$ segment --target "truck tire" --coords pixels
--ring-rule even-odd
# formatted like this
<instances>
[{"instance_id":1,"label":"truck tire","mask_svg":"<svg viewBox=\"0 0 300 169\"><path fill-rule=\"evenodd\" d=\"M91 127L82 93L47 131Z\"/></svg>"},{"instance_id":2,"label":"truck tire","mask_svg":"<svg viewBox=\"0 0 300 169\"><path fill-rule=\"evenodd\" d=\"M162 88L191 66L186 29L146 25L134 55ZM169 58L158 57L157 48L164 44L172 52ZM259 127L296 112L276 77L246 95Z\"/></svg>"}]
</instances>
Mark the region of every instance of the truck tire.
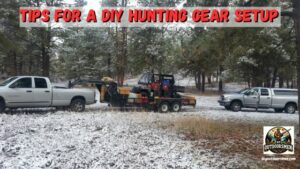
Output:
<instances>
[{"instance_id":1,"label":"truck tire","mask_svg":"<svg viewBox=\"0 0 300 169\"><path fill-rule=\"evenodd\" d=\"M242 105L240 101L233 101L230 106L231 110L235 112L237 112L241 111Z\"/></svg>"},{"instance_id":2,"label":"truck tire","mask_svg":"<svg viewBox=\"0 0 300 169\"><path fill-rule=\"evenodd\" d=\"M293 103L288 103L285 107L285 112L290 114L294 114L296 112L297 106Z\"/></svg>"},{"instance_id":3,"label":"truck tire","mask_svg":"<svg viewBox=\"0 0 300 169\"><path fill-rule=\"evenodd\" d=\"M70 106L70 110L76 112L83 112L85 109L85 100L78 98L77 99L73 99L71 102Z\"/></svg>"},{"instance_id":4,"label":"truck tire","mask_svg":"<svg viewBox=\"0 0 300 169\"><path fill-rule=\"evenodd\" d=\"M0 99L0 113L3 113L5 110L5 103L3 99Z\"/></svg>"},{"instance_id":5,"label":"truck tire","mask_svg":"<svg viewBox=\"0 0 300 169\"><path fill-rule=\"evenodd\" d=\"M277 113L282 113L284 109L276 108L273 110Z\"/></svg>"},{"instance_id":6,"label":"truck tire","mask_svg":"<svg viewBox=\"0 0 300 169\"><path fill-rule=\"evenodd\" d=\"M159 112L163 113L167 113L169 110L169 106L168 102L162 102L159 106Z\"/></svg>"},{"instance_id":7,"label":"truck tire","mask_svg":"<svg viewBox=\"0 0 300 169\"><path fill-rule=\"evenodd\" d=\"M173 112L180 112L181 110L181 106L180 102L173 102L171 106L172 113Z\"/></svg>"}]
</instances>

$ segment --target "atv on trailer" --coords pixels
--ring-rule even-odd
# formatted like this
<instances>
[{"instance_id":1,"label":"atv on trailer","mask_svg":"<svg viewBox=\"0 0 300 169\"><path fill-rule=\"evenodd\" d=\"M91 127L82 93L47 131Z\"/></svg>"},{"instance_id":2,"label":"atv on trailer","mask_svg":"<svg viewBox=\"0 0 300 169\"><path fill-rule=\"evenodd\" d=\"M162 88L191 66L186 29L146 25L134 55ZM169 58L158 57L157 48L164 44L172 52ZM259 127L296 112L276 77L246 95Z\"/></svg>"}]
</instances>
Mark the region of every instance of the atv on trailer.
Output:
<instances>
[{"instance_id":1,"label":"atv on trailer","mask_svg":"<svg viewBox=\"0 0 300 169\"><path fill-rule=\"evenodd\" d=\"M165 113L169 111L175 112L179 112L182 106L191 106L195 107L196 103L195 97L191 96L184 95L184 87L178 86L175 85L175 80L173 75L166 75L160 74L146 73L141 76L137 86L132 88L128 87L118 87L117 83L110 78L105 78L100 81L98 80L78 80L70 84L70 86L89 83L96 86L100 93L100 103L107 103L114 107L120 107L122 110L127 107L142 107L150 110L159 111Z\"/></svg>"},{"instance_id":2,"label":"atv on trailer","mask_svg":"<svg viewBox=\"0 0 300 169\"><path fill-rule=\"evenodd\" d=\"M189 96L183 94L185 89L184 87L175 85L175 79L173 75L147 73L146 73L143 74L138 82L138 86L133 87L128 99L130 101L131 99L144 98L152 108L153 110L157 110L161 112L166 112L170 111L175 112L179 112L182 106L186 106L190 105L195 107L196 103L195 97Z\"/></svg>"}]
</instances>

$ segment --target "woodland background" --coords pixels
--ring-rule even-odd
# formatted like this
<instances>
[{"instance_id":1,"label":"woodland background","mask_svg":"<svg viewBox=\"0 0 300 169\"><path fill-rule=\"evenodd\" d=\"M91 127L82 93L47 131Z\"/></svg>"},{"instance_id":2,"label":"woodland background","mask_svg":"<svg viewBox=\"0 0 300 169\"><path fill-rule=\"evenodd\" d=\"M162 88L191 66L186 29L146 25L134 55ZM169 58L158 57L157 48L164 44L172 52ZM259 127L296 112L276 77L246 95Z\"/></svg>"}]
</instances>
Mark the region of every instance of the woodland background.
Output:
<instances>
[{"instance_id":1,"label":"woodland background","mask_svg":"<svg viewBox=\"0 0 300 169\"><path fill-rule=\"evenodd\" d=\"M75 4L69 4L62 0L0 0L0 74L2 78L18 75L37 75L48 76L53 80L66 80L84 78L100 79L101 77L108 76L113 77L121 86L126 77L132 77L147 71L153 71L159 73L171 73L194 77L197 90L205 91L205 85L212 83L217 83L221 92L224 82L247 82L249 86L282 87L297 88L297 73L296 34L293 17L282 17L282 26L278 28L179 28L175 29L157 28L34 28L20 28L18 10L20 6L74 6L79 7L87 4L87 0L75 0ZM168 6L172 7L182 3L186 6L281 6L283 10L289 11L293 6L293 0L168 0L140 0L137 5L144 6ZM101 6L126 6L130 3L126 0L101 0Z\"/></svg>"}]
</instances>

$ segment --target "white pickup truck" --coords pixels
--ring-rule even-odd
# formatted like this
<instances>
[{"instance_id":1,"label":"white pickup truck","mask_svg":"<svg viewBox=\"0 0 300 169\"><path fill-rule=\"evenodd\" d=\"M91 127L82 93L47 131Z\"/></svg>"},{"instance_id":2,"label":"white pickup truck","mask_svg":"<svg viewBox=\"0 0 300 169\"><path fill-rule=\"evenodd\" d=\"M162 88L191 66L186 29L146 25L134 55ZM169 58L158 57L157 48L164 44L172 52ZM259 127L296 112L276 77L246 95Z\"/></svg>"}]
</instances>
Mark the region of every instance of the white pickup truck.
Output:
<instances>
[{"instance_id":1,"label":"white pickup truck","mask_svg":"<svg viewBox=\"0 0 300 169\"><path fill-rule=\"evenodd\" d=\"M51 85L50 81L47 77L31 76L15 76L17 77L12 77L6 80L0 84L0 113L4 111L6 107L7 108L21 108L44 107L69 107L71 111L81 112L85 110L85 105L94 104L95 102L95 90L91 89L75 88L70 88L56 87Z\"/></svg>"},{"instance_id":2,"label":"white pickup truck","mask_svg":"<svg viewBox=\"0 0 300 169\"><path fill-rule=\"evenodd\" d=\"M283 112L283 110L287 113L288 113L292 114L296 112L298 108L298 90L294 89L275 88L271 88L255 87L257 88L252 88L241 90L240 92L234 93L225 94L221 96L219 101L220 105L225 107L228 110L236 111L240 111L242 107L247 108L266 108L264 109L272 108L277 112Z\"/></svg>"}]
</instances>

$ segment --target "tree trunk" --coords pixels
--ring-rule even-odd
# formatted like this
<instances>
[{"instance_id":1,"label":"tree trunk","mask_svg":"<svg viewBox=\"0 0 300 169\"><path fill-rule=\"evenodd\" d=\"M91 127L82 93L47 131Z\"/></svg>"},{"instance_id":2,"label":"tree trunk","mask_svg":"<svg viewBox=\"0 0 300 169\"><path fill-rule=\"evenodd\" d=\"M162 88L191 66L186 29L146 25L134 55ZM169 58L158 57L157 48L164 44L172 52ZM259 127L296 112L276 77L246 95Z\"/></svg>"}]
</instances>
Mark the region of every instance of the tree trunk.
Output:
<instances>
[{"instance_id":1,"label":"tree trunk","mask_svg":"<svg viewBox=\"0 0 300 169\"><path fill-rule=\"evenodd\" d=\"M294 16L296 36L296 42L297 60L297 79L298 97L298 105L300 105L300 73L300 1L298 0L294 0L293 2L294 8L294 12L295 16ZM299 128L300 126L300 115L298 115L299 117ZM298 135L300 138L300 129Z\"/></svg>"},{"instance_id":2,"label":"tree trunk","mask_svg":"<svg viewBox=\"0 0 300 169\"><path fill-rule=\"evenodd\" d=\"M109 58L107 60L107 73L108 77L112 77L111 66L111 55L109 55Z\"/></svg>"},{"instance_id":3,"label":"tree trunk","mask_svg":"<svg viewBox=\"0 0 300 169\"><path fill-rule=\"evenodd\" d=\"M120 46L121 48L118 56L118 53L117 55L119 62L117 69L117 79L118 85L123 86L123 85L125 78L125 74L127 67L127 28L121 28L122 31L120 32L122 33L121 38ZM122 0L122 7L126 7L127 5L127 0ZM119 40L118 35L118 29L116 29L117 31L117 41Z\"/></svg>"},{"instance_id":4,"label":"tree trunk","mask_svg":"<svg viewBox=\"0 0 300 169\"><path fill-rule=\"evenodd\" d=\"M219 82L219 70L217 70L216 83Z\"/></svg>"},{"instance_id":5,"label":"tree trunk","mask_svg":"<svg viewBox=\"0 0 300 169\"><path fill-rule=\"evenodd\" d=\"M211 78L212 76L210 74L207 78L208 80L208 84L211 84L212 82Z\"/></svg>"},{"instance_id":6,"label":"tree trunk","mask_svg":"<svg viewBox=\"0 0 300 169\"><path fill-rule=\"evenodd\" d=\"M42 75L48 77L50 76L50 55L49 51L51 43L51 28L48 28L44 30L40 30L42 31L41 35L43 38L41 46L42 54Z\"/></svg>"},{"instance_id":7,"label":"tree trunk","mask_svg":"<svg viewBox=\"0 0 300 169\"><path fill-rule=\"evenodd\" d=\"M258 80L254 77L251 82L251 86L254 87L260 86Z\"/></svg>"},{"instance_id":8,"label":"tree trunk","mask_svg":"<svg viewBox=\"0 0 300 169\"><path fill-rule=\"evenodd\" d=\"M17 55L15 51L12 51L11 54L8 55L8 60L7 67L8 65L8 70L7 72L8 76L14 76L18 75L17 72Z\"/></svg>"},{"instance_id":9,"label":"tree trunk","mask_svg":"<svg viewBox=\"0 0 300 169\"><path fill-rule=\"evenodd\" d=\"M276 67L273 72L273 74L271 86L273 88L275 88L277 76L278 69Z\"/></svg>"},{"instance_id":10,"label":"tree trunk","mask_svg":"<svg viewBox=\"0 0 300 169\"><path fill-rule=\"evenodd\" d=\"M269 87L267 88L271 87L271 79L270 75L266 77L265 87Z\"/></svg>"},{"instance_id":11,"label":"tree trunk","mask_svg":"<svg viewBox=\"0 0 300 169\"><path fill-rule=\"evenodd\" d=\"M121 83L123 84L124 82L125 74L127 67L127 28L122 28L122 43L123 41L122 46L122 63L121 78Z\"/></svg>"},{"instance_id":12,"label":"tree trunk","mask_svg":"<svg viewBox=\"0 0 300 169\"><path fill-rule=\"evenodd\" d=\"M205 83L206 79L205 81L206 75L205 77L205 72L202 72L202 84L201 91L204 92L205 92Z\"/></svg>"},{"instance_id":13,"label":"tree trunk","mask_svg":"<svg viewBox=\"0 0 300 169\"><path fill-rule=\"evenodd\" d=\"M23 65L24 61L24 57L22 57L17 60L20 62L17 62L17 69L18 75L24 75Z\"/></svg>"},{"instance_id":14,"label":"tree trunk","mask_svg":"<svg viewBox=\"0 0 300 169\"><path fill-rule=\"evenodd\" d=\"M49 65L50 63L49 58L50 60L49 55L46 50L46 48L43 44L42 49L42 75L48 77L49 77L49 69L50 65Z\"/></svg>"},{"instance_id":15,"label":"tree trunk","mask_svg":"<svg viewBox=\"0 0 300 169\"><path fill-rule=\"evenodd\" d=\"M280 75L279 80L279 88L283 88L284 84L284 80Z\"/></svg>"},{"instance_id":16,"label":"tree trunk","mask_svg":"<svg viewBox=\"0 0 300 169\"><path fill-rule=\"evenodd\" d=\"M247 81L248 88L251 88L251 80L249 78Z\"/></svg>"},{"instance_id":17,"label":"tree trunk","mask_svg":"<svg viewBox=\"0 0 300 169\"><path fill-rule=\"evenodd\" d=\"M220 72L220 73L219 77L220 75L219 80L219 87L218 88L219 92L223 92L223 84L222 73L224 70L223 71L223 66L220 66L220 70L219 68Z\"/></svg>"},{"instance_id":18,"label":"tree trunk","mask_svg":"<svg viewBox=\"0 0 300 169\"><path fill-rule=\"evenodd\" d=\"M199 90L201 90L201 76L200 72L197 72L195 75L195 80L196 88Z\"/></svg>"}]
</instances>

